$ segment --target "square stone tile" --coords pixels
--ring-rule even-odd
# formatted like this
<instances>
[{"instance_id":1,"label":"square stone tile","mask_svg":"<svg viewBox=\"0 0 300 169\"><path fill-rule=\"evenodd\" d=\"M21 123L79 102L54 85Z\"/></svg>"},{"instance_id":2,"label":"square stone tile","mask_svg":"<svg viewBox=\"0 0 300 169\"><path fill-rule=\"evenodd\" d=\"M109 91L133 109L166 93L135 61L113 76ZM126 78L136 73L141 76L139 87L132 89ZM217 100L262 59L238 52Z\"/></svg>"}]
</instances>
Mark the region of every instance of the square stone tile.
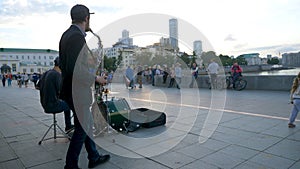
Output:
<instances>
[{"instance_id":1,"label":"square stone tile","mask_svg":"<svg viewBox=\"0 0 300 169\"><path fill-rule=\"evenodd\" d=\"M232 145L225 147L226 148L220 150L220 152L222 152L226 154L230 155L234 157L239 158L246 160L250 158L259 153L259 151L254 150L247 148L236 145Z\"/></svg>"},{"instance_id":2,"label":"square stone tile","mask_svg":"<svg viewBox=\"0 0 300 169\"><path fill-rule=\"evenodd\" d=\"M266 165L259 164L249 161L244 161L246 162L239 164L241 165L236 166L235 169L270 169L270 167L268 166L264 166Z\"/></svg>"},{"instance_id":3,"label":"square stone tile","mask_svg":"<svg viewBox=\"0 0 300 169\"><path fill-rule=\"evenodd\" d=\"M14 159L16 160L12 160L4 162L0 162L0 168L3 169L23 169L25 168L19 159Z\"/></svg>"},{"instance_id":4,"label":"square stone tile","mask_svg":"<svg viewBox=\"0 0 300 169\"><path fill-rule=\"evenodd\" d=\"M197 160L180 168L181 169L196 169L200 168L207 169L220 169L219 167L209 164L204 161L200 160Z\"/></svg>"},{"instance_id":5,"label":"square stone tile","mask_svg":"<svg viewBox=\"0 0 300 169\"><path fill-rule=\"evenodd\" d=\"M186 155L195 159L200 159L207 155L211 154L215 151L202 146L201 144L197 143L195 144L193 144L189 146L187 146L183 148L175 150L175 151Z\"/></svg>"},{"instance_id":6,"label":"square stone tile","mask_svg":"<svg viewBox=\"0 0 300 169\"><path fill-rule=\"evenodd\" d=\"M287 138L293 140L300 141L300 131L296 131L296 132L292 134ZM297 127L293 129L289 129L292 131L297 128Z\"/></svg>"},{"instance_id":7,"label":"square stone tile","mask_svg":"<svg viewBox=\"0 0 300 169\"><path fill-rule=\"evenodd\" d=\"M299 161L295 163L288 169L299 169L300 167L300 161Z\"/></svg>"},{"instance_id":8,"label":"square stone tile","mask_svg":"<svg viewBox=\"0 0 300 169\"><path fill-rule=\"evenodd\" d=\"M266 153L260 153L248 161L250 161L256 163L261 164L268 167L273 168L288 168L294 164L295 162L295 161L284 158L270 154Z\"/></svg>"},{"instance_id":9,"label":"square stone tile","mask_svg":"<svg viewBox=\"0 0 300 169\"><path fill-rule=\"evenodd\" d=\"M224 112L222 116L222 118L220 122L221 123L229 122L230 121L239 119L243 117L243 115L236 114L232 113Z\"/></svg>"},{"instance_id":10,"label":"square stone tile","mask_svg":"<svg viewBox=\"0 0 300 169\"><path fill-rule=\"evenodd\" d=\"M256 134L255 136L247 139L242 142L237 143L237 145L238 145L252 149L259 150L257 151L262 151L269 147L273 146L274 145L279 142L282 138L271 136L270 135Z\"/></svg>"},{"instance_id":11,"label":"square stone tile","mask_svg":"<svg viewBox=\"0 0 300 169\"><path fill-rule=\"evenodd\" d=\"M297 131L298 131L300 130L296 130L288 128L287 122L286 121L282 121L282 122L271 128L262 132L262 134L267 134L272 136L285 138L286 137L294 135ZM299 137L299 142L300 140L300 135Z\"/></svg>"},{"instance_id":12,"label":"square stone tile","mask_svg":"<svg viewBox=\"0 0 300 169\"><path fill-rule=\"evenodd\" d=\"M17 158L17 156L11 148L10 146L2 146L1 148L0 146L1 151L0 156L0 162L3 162L15 159Z\"/></svg>"},{"instance_id":13,"label":"square stone tile","mask_svg":"<svg viewBox=\"0 0 300 169\"><path fill-rule=\"evenodd\" d=\"M215 152L215 153L208 155L201 159L201 160L206 162L210 164L211 165L217 166L219 168L225 169L229 169L233 168L238 165L245 161L244 160L240 158L234 157L230 155L226 154L222 152Z\"/></svg>"},{"instance_id":14,"label":"square stone tile","mask_svg":"<svg viewBox=\"0 0 300 169\"><path fill-rule=\"evenodd\" d=\"M297 161L300 160L300 141L296 141L285 139L271 147L264 152L272 154L279 156L290 159Z\"/></svg>"},{"instance_id":15,"label":"square stone tile","mask_svg":"<svg viewBox=\"0 0 300 169\"><path fill-rule=\"evenodd\" d=\"M112 155L110 160L109 163L113 164L113 165L118 167L121 169L134 169L151 168L164 169L168 169L168 167L166 167L152 160L151 160L144 158L129 158L116 155ZM100 168L103 166L99 167ZM110 169L109 167L108 169Z\"/></svg>"},{"instance_id":16,"label":"square stone tile","mask_svg":"<svg viewBox=\"0 0 300 169\"><path fill-rule=\"evenodd\" d=\"M220 141L212 139L208 139L206 142L199 144L202 145L204 147L205 147L212 150L219 151L221 149L222 149L227 146L231 144L229 144L225 142Z\"/></svg>"},{"instance_id":17,"label":"square stone tile","mask_svg":"<svg viewBox=\"0 0 300 169\"><path fill-rule=\"evenodd\" d=\"M192 162L193 161L195 161L195 159L186 155L176 152L173 151L169 152L171 151L164 153L160 155L153 157L151 157L151 159L157 162L165 165L171 168L179 168L183 166Z\"/></svg>"}]
</instances>

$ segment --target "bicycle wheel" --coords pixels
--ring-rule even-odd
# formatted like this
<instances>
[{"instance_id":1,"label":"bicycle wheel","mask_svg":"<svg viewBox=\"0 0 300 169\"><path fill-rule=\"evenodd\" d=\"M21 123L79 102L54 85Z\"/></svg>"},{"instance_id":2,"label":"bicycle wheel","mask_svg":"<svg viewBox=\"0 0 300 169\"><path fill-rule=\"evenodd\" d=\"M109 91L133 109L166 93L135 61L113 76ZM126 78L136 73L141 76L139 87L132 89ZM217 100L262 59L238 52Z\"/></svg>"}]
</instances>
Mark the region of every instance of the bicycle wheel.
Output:
<instances>
[{"instance_id":1,"label":"bicycle wheel","mask_svg":"<svg viewBox=\"0 0 300 169\"><path fill-rule=\"evenodd\" d=\"M226 85L227 89L229 89L231 85L231 80L227 78L226 79Z\"/></svg>"},{"instance_id":2,"label":"bicycle wheel","mask_svg":"<svg viewBox=\"0 0 300 169\"><path fill-rule=\"evenodd\" d=\"M247 81L243 79L240 79L236 81L235 84L235 90L241 91L241 90L245 89L247 85Z\"/></svg>"}]
</instances>

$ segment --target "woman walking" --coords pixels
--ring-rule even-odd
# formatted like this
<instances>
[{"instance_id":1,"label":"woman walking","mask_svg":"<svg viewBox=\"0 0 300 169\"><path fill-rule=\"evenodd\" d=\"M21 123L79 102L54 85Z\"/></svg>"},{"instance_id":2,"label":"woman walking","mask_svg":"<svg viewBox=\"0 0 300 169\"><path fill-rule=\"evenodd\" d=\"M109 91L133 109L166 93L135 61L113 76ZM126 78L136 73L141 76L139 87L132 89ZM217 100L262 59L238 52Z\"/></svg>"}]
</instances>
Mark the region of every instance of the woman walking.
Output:
<instances>
[{"instance_id":1,"label":"woman walking","mask_svg":"<svg viewBox=\"0 0 300 169\"><path fill-rule=\"evenodd\" d=\"M293 107L289 120L288 126L289 128L293 128L297 126L294 123L298 113L300 110L300 72L299 72L297 77L294 79L291 91L290 101L293 105Z\"/></svg>"}]
</instances>

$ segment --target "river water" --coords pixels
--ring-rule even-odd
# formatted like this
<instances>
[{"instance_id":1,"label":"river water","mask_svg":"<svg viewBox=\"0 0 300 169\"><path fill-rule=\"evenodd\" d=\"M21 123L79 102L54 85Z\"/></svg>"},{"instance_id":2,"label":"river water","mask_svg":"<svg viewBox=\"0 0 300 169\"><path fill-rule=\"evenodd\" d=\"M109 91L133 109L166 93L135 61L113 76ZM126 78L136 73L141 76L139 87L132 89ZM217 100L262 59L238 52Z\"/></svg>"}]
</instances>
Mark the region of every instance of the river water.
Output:
<instances>
[{"instance_id":1,"label":"river water","mask_svg":"<svg viewBox=\"0 0 300 169\"><path fill-rule=\"evenodd\" d=\"M295 76L300 72L300 68L294 68L294 69L278 70L267 71L257 72L248 72L242 73L245 75L275 75L273 76L278 75L295 75Z\"/></svg>"}]
</instances>

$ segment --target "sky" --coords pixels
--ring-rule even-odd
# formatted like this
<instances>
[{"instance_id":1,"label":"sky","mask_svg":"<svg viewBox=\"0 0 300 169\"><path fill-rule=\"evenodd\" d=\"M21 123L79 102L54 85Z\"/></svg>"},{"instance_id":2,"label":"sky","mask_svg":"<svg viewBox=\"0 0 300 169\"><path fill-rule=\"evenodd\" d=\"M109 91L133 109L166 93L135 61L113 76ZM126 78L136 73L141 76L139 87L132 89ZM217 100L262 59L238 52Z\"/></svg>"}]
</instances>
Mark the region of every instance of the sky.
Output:
<instances>
[{"instance_id":1,"label":"sky","mask_svg":"<svg viewBox=\"0 0 300 169\"><path fill-rule=\"evenodd\" d=\"M119 20L133 15L151 13L169 15L184 21L192 25L203 34L216 53L225 55L234 56L247 53L260 53L260 57L265 57L269 54L280 57L283 53L300 51L300 24L299 20L300 16L300 0L189 0L104 0L12 0L0 0L0 48L16 48L49 49L58 50L58 46L61 35L71 25L70 8L76 4L84 4L95 14L91 16L91 28L98 31ZM134 44L140 46L150 45L155 42L159 41L157 35L154 40L149 39L145 40L133 39ZM104 47L109 47L113 44L105 43L105 39L101 39L104 41ZM87 40L93 35L88 34ZM121 37L121 29L118 36Z\"/></svg>"}]
</instances>

